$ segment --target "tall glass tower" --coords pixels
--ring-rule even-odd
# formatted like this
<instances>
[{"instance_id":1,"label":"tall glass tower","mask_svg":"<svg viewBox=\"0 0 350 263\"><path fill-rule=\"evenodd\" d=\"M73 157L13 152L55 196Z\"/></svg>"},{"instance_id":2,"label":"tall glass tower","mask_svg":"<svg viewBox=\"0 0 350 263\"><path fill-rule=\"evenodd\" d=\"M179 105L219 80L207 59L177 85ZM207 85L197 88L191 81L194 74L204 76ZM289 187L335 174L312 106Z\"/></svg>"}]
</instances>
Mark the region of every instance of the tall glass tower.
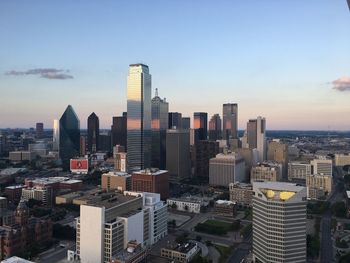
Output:
<instances>
[{"instance_id":1,"label":"tall glass tower","mask_svg":"<svg viewBox=\"0 0 350 263\"><path fill-rule=\"evenodd\" d=\"M129 67L129 72L127 82L127 149L128 171L134 171L151 167L151 95L152 91L151 84L151 77L148 66L143 64L131 64Z\"/></svg>"},{"instance_id":2,"label":"tall glass tower","mask_svg":"<svg viewBox=\"0 0 350 263\"><path fill-rule=\"evenodd\" d=\"M214 114L211 118L209 122L209 139L212 140L217 140L221 139L221 119L219 114Z\"/></svg>"},{"instance_id":3,"label":"tall glass tower","mask_svg":"<svg viewBox=\"0 0 350 263\"><path fill-rule=\"evenodd\" d=\"M153 98L151 103L152 113L152 167L161 169L165 169L166 163L166 131L168 127L168 112L169 106L168 102L166 102L165 98L161 99L158 95L158 91L156 88L156 93L154 98Z\"/></svg>"},{"instance_id":4,"label":"tall glass tower","mask_svg":"<svg viewBox=\"0 0 350 263\"><path fill-rule=\"evenodd\" d=\"M55 119L54 121L53 128L53 151L57 151L58 153L59 149L59 120Z\"/></svg>"},{"instance_id":5,"label":"tall glass tower","mask_svg":"<svg viewBox=\"0 0 350 263\"><path fill-rule=\"evenodd\" d=\"M80 152L80 122L72 106L68 104L68 106L60 119L59 124L59 155L62 161L64 169L69 167L69 162L71 158L79 156Z\"/></svg>"},{"instance_id":6,"label":"tall glass tower","mask_svg":"<svg viewBox=\"0 0 350 263\"><path fill-rule=\"evenodd\" d=\"M99 149L99 119L97 115L93 112L88 118L87 126L88 128L88 134L87 138L88 148L89 153L96 153Z\"/></svg>"},{"instance_id":7,"label":"tall glass tower","mask_svg":"<svg viewBox=\"0 0 350 263\"><path fill-rule=\"evenodd\" d=\"M225 103L227 104L223 104L223 138L228 141L230 139L237 139L238 133L238 105L235 103Z\"/></svg>"},{"instance_id":8,"label":"tall glass tower","mask_svg":"<svg viewBox=\"0 0 350 263\"><path fill-rule=\"evenodd\" d=\"M208 130L208 120L207 113L205 112L194 112L193 127L196 131L197 135L196 135L198 140L207 140Z\"/></svg>"}]
</instances>

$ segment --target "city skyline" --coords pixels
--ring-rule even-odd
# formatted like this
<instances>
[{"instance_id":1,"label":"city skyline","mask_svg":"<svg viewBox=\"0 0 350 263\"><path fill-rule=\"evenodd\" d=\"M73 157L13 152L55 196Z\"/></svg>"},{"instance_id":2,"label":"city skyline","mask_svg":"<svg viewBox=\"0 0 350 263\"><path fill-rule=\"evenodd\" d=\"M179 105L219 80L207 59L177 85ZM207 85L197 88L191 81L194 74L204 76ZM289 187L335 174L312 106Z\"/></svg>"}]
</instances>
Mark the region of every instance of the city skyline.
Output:
<instances>
[{"instance_id":1,"label":"city skyline","mask_svg":"<svg viewBox=\"0 0 350 263\"><path fill-rule=\"evenodd\" d=\"M350 64L345 54L350 41L349 12L346 1L295 1L291 3L279 3L273 1L232 2L225 1L218 5L205 1L200 7L194 2L137 4L108 2L103 6L93 1L86 5L78 2L65 5L56 3L22 3L15 1L0 3L0 34L4 36L0 56L0 87L2 92L0 110L0 128L22 128L35 127L36 122L43 122L45 128L52 128L54 119L58 119L68 104L72 104L85 130L87 117L94 111L100 118L100 127L104 129L111 126L113 116L120 116L126 109L126 77L129 64L143 62L151 67L153 78L152 98L156 87L169 103L169 112L181 112L183 117L193 117L193 112L207 112L209 117L218 112L222 118L222 103L237 103L239 108L238 127L243 130L247 121L260 115L267 118L267 130L350 130L349 114ZM137 18L131 21L128 15L132 10ZM144 45L138 45L138 33L144 40ZM96 19L89 18L95 14Z\"/></svg>"}]
</instances>

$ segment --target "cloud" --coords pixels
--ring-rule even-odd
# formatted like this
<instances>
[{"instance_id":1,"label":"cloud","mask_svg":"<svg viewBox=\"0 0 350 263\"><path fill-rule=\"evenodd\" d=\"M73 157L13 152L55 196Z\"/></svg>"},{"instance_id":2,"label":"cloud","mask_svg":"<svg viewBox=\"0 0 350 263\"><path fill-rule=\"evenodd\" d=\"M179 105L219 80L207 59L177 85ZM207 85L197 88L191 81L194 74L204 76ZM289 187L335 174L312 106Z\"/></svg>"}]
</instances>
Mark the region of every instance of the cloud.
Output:
<instances>
[{"instance_id":1,"label":"cloud","mask_svg":"<svg viewBox=\"0 0 350 263\"><path fill-rule=\"evenodd\" d=\"M344 91L350 91L350 77L342 77L332 82L333 86L333 89L343 92Z\"/></svg>"},{"instance_id":2,"label":"cloud","mask_svg":"<svg viewBox=\"0 0 350 263\"><path fill-rule=\"evenodd\" d=\"M58 79L62 80L67 79L73 79L73 76L69 74L69 70L56 69L52 68L37 68L35 69L31 69L24 71L20 71L12 70L5 73L7 75L17 76L34 75L38 75L42 78L51 79Z\"/></svg>"}]
</instances>

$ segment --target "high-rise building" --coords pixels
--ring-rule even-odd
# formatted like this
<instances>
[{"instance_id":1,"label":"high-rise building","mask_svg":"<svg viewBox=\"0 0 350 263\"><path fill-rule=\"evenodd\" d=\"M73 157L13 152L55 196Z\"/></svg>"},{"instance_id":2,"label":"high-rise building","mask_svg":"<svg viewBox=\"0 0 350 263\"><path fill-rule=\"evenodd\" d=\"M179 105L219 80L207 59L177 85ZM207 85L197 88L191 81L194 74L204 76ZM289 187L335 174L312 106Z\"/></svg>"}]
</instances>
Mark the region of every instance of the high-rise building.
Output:
<instances>
[{"instance_id":1,"label":"high-rise building","mask_svg":"<svg viewBox=\"0 0 350 263\"><path fill-rule=\"evenodd\" d=\"M267 149L267 160L275 161L281 163L282 163L283 167L282 175L283 179L287 179L288 161L288 145L283 143L278 140L274 140L269 142Z\"/></svg>"},{"instance_id":2,"label":"high-rise building","mask_svg":"<svg viewBox=\"0 0 350 263\"><path fill-rule=\"evenodd\" d=\"M190 149L190 135L189 130L169 129L166 136L166 168L171 176L174 176L182 178L189 177L191 176L191 172Z\"/></svg>"},{"instance_id":3,"label":"high-rise building","mask_svg":"<svg viewBox=\"0 0 350 263\"><path fill-rule=\"evenodd\" d=\"M59 154L63 164L64 168L68 168L70 159L74 158L80 154L80 123L79 119L71 105L68 106L60 119L59 126Z\"/></svg>"},{"instance_id":4,"label":"high-rise building","mask_svg":"<svg viewBox=\"0 0 350 263\"><path fill-rule=\"evenodd\" d=\"M301 182L305 183L306 177L309 175L311 175L311 164L310 164L306 162L289 162L288 165L288 180L290 181L297 182Z\"/></svg>"},{"instance_id":5,"label":"high-rise building","mask_svg":"<svg viewBox=\"0 0 350 263\"><path fill-rule=\"evenodd\" d=\"M101 188L108 191L112 190L125 191L131 190L131 175L125 172L113 171L110 172L102 174L101 179Z\"/></svg>"},{"instance_id":6,"label":"high-rise building","mask_svg":"<svg viewBox=\"0 0 350 263\"><path fill-rule=\"evenodd\" d=\"M152 91L151 84L151 77L148 66L143 64L131 64L129 67L129 71L127 85L127 145L128 171L134 171L151 167L151 95Z\"/></svg>"},{"instance_id":7,"label":"high-rise building","mask_svg":"<svg viewBox=\"0 0 350 263\"><path fill-rule=\"evenodd\" d=\"M203 112L194 112L194 116L193 127L196 131L196 139L201 140L207 140L208 134L208 120L207 113Z\"/></svg>"},{"instance_id":8,"label":"high-rise building","mask_svg":"<svg viewBox=\"0 0 350 263\"><path fill-rule=\"evenodd\" d=\"M244 159L236 153L231 153L227 154L217 154L215 158L210 158L209 169L209 185L229 187L229 183L244 182L245 180L245 166Z\"/></svg>"},{"instance_id":9,"label":"high-rise building","mask_svg":"<svg viewBox=\"0 0 350 263\"><path fill-rule=\"evenodd\" d=\"M168 128L171 129L182 129L182 114L177 112L169 112L168 115Z\"/></svg>"},{"instance_id":10,"label":"high-rise building","mask_svg":"<svg viewBox=\"0 0 350 263\"><path fill-rule=\"evenodd\" d=\"M122 116L114 117L113 118L113 122L111 128L111 134L112 146L119 145L123 146L126 150L127 148L127 113L125 112L124 111Z\"/></svg>"},{"instance_id":11,"label":"high-rise building","mask_svg":"<svg viewBox=\"0 0 350 263\"><path fill-rule=\"evenodd\" d=\"M196 142L195 146L194 167L195 176L197 176L205 180L205 181L209 181L209 160L214 157L219 153L219 143L215 141L204 140L200 140Z\"/></svg>"},{"instance_id":12,"label":"high-rise building","mask_svg":"<svg viewBox=\"0 0 350 263\"><path fill-rule=\"evenodd\" d=\"M191 128L190 126L191 126L190 122L190 120L191 122L190 117L182 117L182 129L187 130Z\"/></svg>"},{"instance_id":13,"label":"high-rise building","mask_svg":"<svg viewBox=\"0 0 350 263\"><path fill-rule=\"evenodd\" d=\"M247 126L247 142L250 149L252 149L256 148L258 151L259 157L259 161L263 161L266 160L266 119L259 116L257 119L252 119L248 121Z\"/></svg>"},{"instance_id":14,"label":"high-rise building","mask_svg":"<svg viewBox=\"0 0 350 263\"><path fill-rule=\"evenodd\" d=\"M87 140L86 135L81 135L80 138L80 156L85 156L87 152Z\"/></svg>"},{"instance_id":15,"label":"high-rise building","mask_svg":"<svg viewBox=\"0 0 350 263\"><path fill-rule=\"evenodd\" d=\"M306 187L299 186L291 183L273 182L255 182L253 185L253 262L272 263L289 262L298 263L302 263L306 262L306 200L307 192Z\"/></svg>"},{"instance_id":16,"label":"high-rise building","mask_svg":"<svg viewBox=\"0 0 350 263\"><path fill-rule=\"evenodd\" d=\"M158 91L156 88L156 92L155 96L152 100L152 157L152 161L151 165L156 168L165 169L166 163L166 131L168 127L168 113L169 105L165 99L161 99L158 95Z\"/></svg>"},{"instance_id":17,"label":"high-rise building","mask_svg":"<svg viewBox=\"0 0 350 263\"><path fill-rule=\"evenodd\" d=\"M312 167L312 174L321 174L329 176L332 176L332 161L333 160L324 158L322 159L315 159L310 162Z\"/></svg>"},{"instance_id":18,"label":"high-rise building","mask_svg":"<svg viewBox=\"0 0 350 263\"><path fill-rule=\"evenodd\" d=\"M99 150L105 152L110 153L112 152L111 135L111 131L109 130L103 130L105 131L101 131L101 133L99 135L98 140Z\"/></svg>"},{"instance_id":19,"label":"high-rise building","mask_svg":"<svg viewBox=\"0 0 350 263\"><path fill-rule=\"evenodd\" d=\"M221 119L219 114L214 114L211 118L209 122L209 140L215 140L213 141L220 140L221 138L222 131L221 126Z\"/></svg>"},{"instance_id":20,"label":"high-rise building","mask_svg":"<svg viewBox=\"0 0 350 263\"><path fill-rule=\"evenodd\" d=\"M223 138L227 140L227 141L232 138L233 139L237 139L238 137L238 105L235 103L225 103L227 104L223 104Z\"/></svg>"},{"instance_id":21,"label":"high-rise building","mask_svg":"<svg viewBox=\"0 0 350 263\"><path fill-rule=\"evenodd\" d=\"M99 138L99 119L97 115L93 112L88 118L87 125L88 129L87 140L88 149L89 153L93 154L97 152L99 149L99 144L98 146Z\"/></svg>"},{"instance_id":22,"label":"high-rise building","mask_svg":"<svg viewBox=\"0 0 350 263\"><path fill-rule=\"evenodd\" d=\"M36 138L38 139L42 139L44 136L44 124L42 123L36 123Z\"/></svg>"},{"instance_id":23,"label":"high-rise building","mask_svg":"<svg viewBox=\"0 0 350 263\"><path fill-rule=\"evenodd\" d=\"M331 193L332 189L332 180L333 180L332 176L320 174L314 174L312 175L307 175L306 178L306 184L308 192L308 198L311 199L317 199L321 197L324 197L330 193Z\"/></svg>"},{"instance_id":24,"label":"high-rise building","mask_svg":"<svg viewBox=\"0 0 350 263\"><path fill-rule=\"evenodd\" d=\"M169 196L169 172L165 170L161 170L152 168L153 169L148 169L137 171L132 173L132 191L142 192L159 193L162 200L166 200Z\"/></svg>"},{"instance_id":25,"label":"high-rise building","mask_svg":"<svg viewBox=\"0 0 350 263\"><path fill-rule=\"evenodd\" d=\"M59 120L55 119L53 125L53 151L59 151L59 137L60 139L59 130L60 130L59 127Z\"/></svg>"}]
</instances>

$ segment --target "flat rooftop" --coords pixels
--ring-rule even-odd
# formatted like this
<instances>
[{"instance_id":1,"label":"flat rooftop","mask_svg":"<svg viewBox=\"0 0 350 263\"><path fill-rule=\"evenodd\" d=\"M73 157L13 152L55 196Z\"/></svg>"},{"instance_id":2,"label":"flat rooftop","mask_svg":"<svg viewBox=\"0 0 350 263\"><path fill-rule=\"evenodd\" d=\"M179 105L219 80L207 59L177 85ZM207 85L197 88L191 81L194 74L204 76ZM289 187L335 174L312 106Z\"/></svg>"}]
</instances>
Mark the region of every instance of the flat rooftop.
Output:
<instances>
[{"instance_id":1,"label":"flat rooftop","mask_svg":"<svg viewBox=\"0 0 350 263\"><path fill-rule=\"evenodd\" d=\"M117 206L130 201L139 198L143 198L141 197L137 197L129 195L126 196L120 193L116 193L114 192L112 193L101 193L93 195L85 195L76 199L87 201L87 206L102 207L109 208Z\"/></svg>"},{"instance_id":2,"label":"flat rooftop","mask_svg":"<svg viewBox=\"0 0 350 263\"><path fill-rule=\"evenodd\" d=\"M152 169L147 169L134 172L132 173L135 174L151 175L160 175L165 173L169 173L168 172L167 170L162 170L156 169L150 168Z\"/></svg>"},{"instance_id":3,"label":"flat rooftop","mask_svg":"<svg viewBox=\"0 0 350 263\"><path fill-rule=\"evenodd\" d=\"M102 174L102 176L109 176L124 177L131 177L131 175L126 172L118 171L110 171L110 172Z\"/></svg>"},{"instance_id":4,"label":"flat rooftop","mask_svg":"<svg viewBox=\"0 0 350 263\"><path fill-rule=\"evenodd\" d=\"M180 245L178 244L172 247L165 247L165 249L176 251L178 251L178 252L187 254L188 252L196 246L196 243L189 242L189 243L184 244Z\"/></svg>"}]
</instances>

